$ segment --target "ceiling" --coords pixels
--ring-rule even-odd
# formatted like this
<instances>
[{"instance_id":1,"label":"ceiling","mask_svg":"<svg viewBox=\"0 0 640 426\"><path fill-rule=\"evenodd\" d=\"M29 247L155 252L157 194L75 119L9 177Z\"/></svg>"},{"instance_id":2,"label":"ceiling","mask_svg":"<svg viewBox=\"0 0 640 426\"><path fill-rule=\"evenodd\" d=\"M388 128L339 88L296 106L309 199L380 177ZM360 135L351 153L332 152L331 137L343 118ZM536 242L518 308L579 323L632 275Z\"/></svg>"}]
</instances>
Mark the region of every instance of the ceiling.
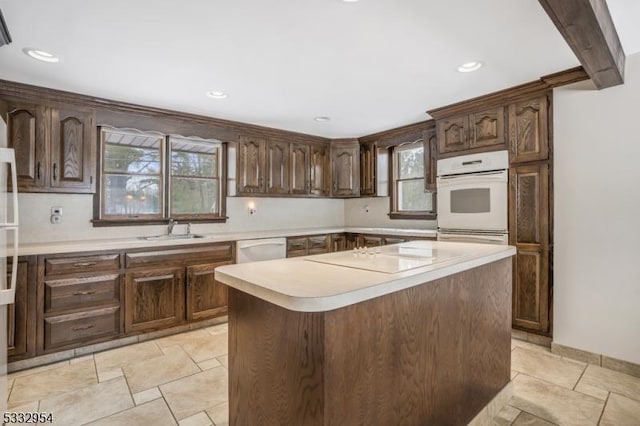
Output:
<instances>
[{"instance_id":1,"label":"ceiling","mask_svg":"<svg viewBox=\"0 0 640 426\"><path fill-rule=\"evenodd\" d=\"M186 2L163 0L49 0L0 0L0 5L14 42L0 49L0 78L107 98L335 138L360 136L428 119L425 111L536 79L580 64L536 0L361 0L355 4L336 0L190 0ZM608 0L626 55L640 51L640 30L634 25L640 15L640 3L636 0ZM54 65L33 60L21 51L30 46L57 54L62 60ZM473 73L457 73L459 64L480 59L486 66ZM209 99L204 92L218 89L230 95L224 100ZM314 122L316 116L330 116L329 122Z\"/></svg>"}]
</instances>

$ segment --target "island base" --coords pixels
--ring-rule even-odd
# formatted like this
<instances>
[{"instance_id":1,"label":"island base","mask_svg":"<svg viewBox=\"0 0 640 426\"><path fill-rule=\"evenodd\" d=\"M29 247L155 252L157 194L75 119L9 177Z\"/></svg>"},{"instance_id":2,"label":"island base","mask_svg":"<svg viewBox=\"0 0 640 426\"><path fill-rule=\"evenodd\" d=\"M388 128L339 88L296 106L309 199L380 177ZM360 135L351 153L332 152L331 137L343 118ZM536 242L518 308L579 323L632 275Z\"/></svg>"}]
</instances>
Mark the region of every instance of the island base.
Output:
<instances>
[{"instance_id":1,"label":"island base","mask_svg":"<svg viewBox=\"0 0 640 426\"><path fill-rule=\"evenodd\" d=\"M466 425L510 382L511 286L511 258L495 262L373 299L327 312L294 312L229 287L229 425Z\"/></svg>"}]
</instances>

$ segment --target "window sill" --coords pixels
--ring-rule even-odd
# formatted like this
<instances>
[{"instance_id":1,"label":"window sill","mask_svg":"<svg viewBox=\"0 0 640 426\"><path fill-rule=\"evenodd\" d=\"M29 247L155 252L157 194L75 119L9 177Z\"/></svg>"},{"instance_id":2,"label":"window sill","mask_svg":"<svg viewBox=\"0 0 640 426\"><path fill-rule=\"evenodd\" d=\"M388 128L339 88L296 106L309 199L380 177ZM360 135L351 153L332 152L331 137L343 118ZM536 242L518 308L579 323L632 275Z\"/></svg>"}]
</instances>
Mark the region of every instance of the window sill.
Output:
<instances>
[{"instance_id":1,"label":"window sill","mask_svg":"<svg viewBox=\"0 0 640 426\"><path fill-rule=\"evenodd\" d=\"M438 217L436 213L418 213L396 212L390 212L388 215L390 219L395 219L418 220L434 220Z\"/></svg>"},{"instance_id":2,"label":"window sill","mask_svg":"<svg viewBox=\"0 0 640 426\"><path fill-rule=\"evenodd\" d=\"M103 227L126 226L164 225L168 225L170 219L158 219L136 220L117 220L93 219L92 222L93 227ZM174 219L179 219L183 222L194 223L225 223L228 217L207 218L194 218L178 217Z\"/></svg>"}]
</instances>

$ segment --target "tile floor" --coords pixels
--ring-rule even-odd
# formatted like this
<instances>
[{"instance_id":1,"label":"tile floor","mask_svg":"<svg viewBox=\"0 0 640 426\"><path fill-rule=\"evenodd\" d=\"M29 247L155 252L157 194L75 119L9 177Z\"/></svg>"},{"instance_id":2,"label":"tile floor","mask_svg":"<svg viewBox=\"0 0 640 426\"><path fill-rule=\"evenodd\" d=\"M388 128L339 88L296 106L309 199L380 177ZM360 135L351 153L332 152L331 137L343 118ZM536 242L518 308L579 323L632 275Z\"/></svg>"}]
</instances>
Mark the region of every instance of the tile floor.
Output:
<instances>
[{"instance_id":1,"label":"tile floor","mask_svg":"<svg viewBox=\"0 0 640 426\"><path fill-rule=\"evenodd\" d=\"M210 425L228 425L227 324L207 328L145 342L67 361L10 374L8 378L10 412L43 411L53 412L55 424L64 425ZM514 394L508 405L493 419L494 425L591 425L640 426L640 378L554 355L548 349L518 340L512 340L512 374Z\"/></svg>"}]
</instances>

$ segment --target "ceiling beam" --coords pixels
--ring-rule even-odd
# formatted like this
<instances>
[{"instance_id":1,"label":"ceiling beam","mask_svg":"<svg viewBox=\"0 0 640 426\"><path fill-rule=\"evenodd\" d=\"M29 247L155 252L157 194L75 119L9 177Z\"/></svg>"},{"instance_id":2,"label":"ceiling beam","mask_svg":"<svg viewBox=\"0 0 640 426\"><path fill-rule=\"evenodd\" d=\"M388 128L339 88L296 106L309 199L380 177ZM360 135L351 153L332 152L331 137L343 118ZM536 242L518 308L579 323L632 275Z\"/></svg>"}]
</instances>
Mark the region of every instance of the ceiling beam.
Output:
<instances>
[{"instance_id":1,"label":"ceiling beam","mask_svg":"<svg viewBox=\"0 0 640 426\"><path fill-rule=\"evenodd\" d=\"M625 56L605 0L538 0L579 60L583 67L598 89L602 89L624 83L624 72Z\"/></svg>"}]
</instances>

